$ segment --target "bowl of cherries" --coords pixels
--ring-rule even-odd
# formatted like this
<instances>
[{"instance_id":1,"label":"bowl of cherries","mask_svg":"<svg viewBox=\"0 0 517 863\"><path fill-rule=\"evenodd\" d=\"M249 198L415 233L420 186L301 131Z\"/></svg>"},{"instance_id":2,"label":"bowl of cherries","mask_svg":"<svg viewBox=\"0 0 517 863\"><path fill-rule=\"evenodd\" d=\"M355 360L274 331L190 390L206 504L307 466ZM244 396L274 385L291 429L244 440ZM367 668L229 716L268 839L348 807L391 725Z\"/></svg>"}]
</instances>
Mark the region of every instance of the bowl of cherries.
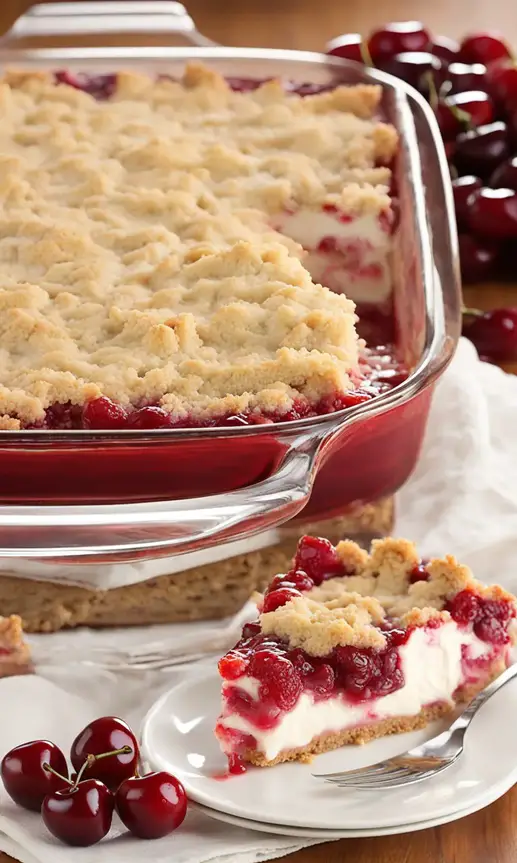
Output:
<instances>
[{"instance_id":1,"label":"bowl of cherries","mask_svg":"<svg viewBox=\"0 0 517 863\"><path fill-rule=\"evenodd\" d=\"M441 133L450 168L459 237L460 264L464 284L496 279L516 280L515 250L517 241L517 62L503 37L495 33L485 32L468 35L460 42L441 36L434 36L420 21L405 21L386 24L364 37L356 33L342 34L326 45L327 54L371 66L398 77L418 90L431 104ZM463 332L476 346L481 356L491 362L517 361L517 308L481 312L465 309Z\"/></svg>"},{"instance_id":2,"label":"bowl of cherries","mask_svg":"<svg viewBox=\"0 0 517 863\"><path fill-rule=\"evenodd\" d=\"M49 832L65 844L85 847L97 843L109 833L115 811L130 833L141 839L161 838L171 833L181 825L187 812L187 799L183 784L167 772L139 773L139 744L129 725L117 717L107 716L93 721L78 734L71 747L70 757L73 773L69 768L66 757L59 747L47 740L34 740L15 747L2 758L0 773L6 792L17 805L40 814Z\"/></svg>"}]
</instances>

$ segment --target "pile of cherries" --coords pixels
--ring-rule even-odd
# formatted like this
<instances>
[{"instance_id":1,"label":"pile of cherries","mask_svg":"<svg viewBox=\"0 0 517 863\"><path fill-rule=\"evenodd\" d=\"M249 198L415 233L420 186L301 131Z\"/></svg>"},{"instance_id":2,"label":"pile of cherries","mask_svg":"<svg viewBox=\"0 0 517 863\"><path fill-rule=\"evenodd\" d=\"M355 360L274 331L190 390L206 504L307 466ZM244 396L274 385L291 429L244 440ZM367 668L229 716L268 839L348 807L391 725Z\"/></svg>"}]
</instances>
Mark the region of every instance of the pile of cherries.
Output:
<instances>
[{"instance_id":1,"label":"pile of cherries","mask_svg":"<svg viewBox=\"0 0 517 863\"><path fill-rule=\"evenodd\" d=\"M388 24L374 31L365 40L358 34L345 34L327 44L328 54L374 66L411 84L430 101L442 134L450 166L458 227L462 276L465 283L483 281L491 277L508 276L515 280L515 249L517 241L517 64L503 38L493 33L478 33L465 37L461 43L443 36L433 37L420 21L408 21ZM464 334L472 340L484 358L494 361L517 360L517 308L465 315Z\"/></svg>"},{"instance_id":2,"label":"pile of cherries","mask_svg":"<svg viewBox=\"0 0 517 863\"><path fill-rule=\"evenodd\" d=\"M14 802L23 808L40 813L47 828L59 840L71 846L91 846L105 837L110 830L114 810L132 835L145 839L159 838L169 834L182 824L187 810L187 798L182 784L173 776L165 772L149 773L141 776L138 772L139 748L134 732L122 719L109 716L94 720L82 730L72 744L70 758L75 774L70 777L66 759L62 751L53 743L46 740L37 740L22 744L9 751L3 758L0 770L5 789Z\"/></svg>"}]
</instances>

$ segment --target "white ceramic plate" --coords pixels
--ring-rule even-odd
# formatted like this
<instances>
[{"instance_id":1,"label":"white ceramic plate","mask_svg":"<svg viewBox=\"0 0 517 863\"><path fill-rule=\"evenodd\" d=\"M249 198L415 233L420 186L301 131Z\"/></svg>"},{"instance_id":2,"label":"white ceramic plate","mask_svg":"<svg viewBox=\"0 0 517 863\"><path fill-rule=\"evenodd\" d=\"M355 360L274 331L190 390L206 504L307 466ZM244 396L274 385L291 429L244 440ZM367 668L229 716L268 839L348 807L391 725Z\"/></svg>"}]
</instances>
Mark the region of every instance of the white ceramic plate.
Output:
<instances>
[{"instance_id":1,"label":"white ceramic plate","mask_svg":"<svg viewBox=\"0 0 517 863\"><path fill-rule=\"evenodd\" d=\"M306 839L317 839L323 842L332 840L387 836L415 832L439 826L463 818L484 808L497 799L499 795L490 800L488 795L486 799L482 804L475 807L451 813L445 817L418 822L411 825L403 824L399 826L358 830L342 830L338 831L292 827L285 825L269 824L242 818L208 808L197 803L190 803L194 808L207 816L243 829L249 829L260 832Z\"/></svg>"},{"instance_id":2,"label":"white ceramic plate","mask_svg":"<svg viewBox=\"0 0 517 863\"><path fill-rule=\"evenodd\" d=\"M332 772L364 766L405 751L438 733L442 726L435 724L423 731L381 739L360 747L346 747L317 757L311 765L291 763L265 769L250 769L246 774L221 781L216 778L225 772L226 762L213 732L220 705L220 681L215 666L211 671L177 685L156 702L145 719L142 731L143 754L153 768L170 771L182 780L191 799L212 809L252 821L294 827L343 832L415 825L420 822L446 818L454 812L473 811L486 805L487 795L493 800L505 793L517 780L517 736L514 730L517 711L517 686L510 684L485 705L469 730L465 752L458 763L436 777L422 783L381 793L339 789L313 777L312 772Z\"/></svg>"}]
</instances>

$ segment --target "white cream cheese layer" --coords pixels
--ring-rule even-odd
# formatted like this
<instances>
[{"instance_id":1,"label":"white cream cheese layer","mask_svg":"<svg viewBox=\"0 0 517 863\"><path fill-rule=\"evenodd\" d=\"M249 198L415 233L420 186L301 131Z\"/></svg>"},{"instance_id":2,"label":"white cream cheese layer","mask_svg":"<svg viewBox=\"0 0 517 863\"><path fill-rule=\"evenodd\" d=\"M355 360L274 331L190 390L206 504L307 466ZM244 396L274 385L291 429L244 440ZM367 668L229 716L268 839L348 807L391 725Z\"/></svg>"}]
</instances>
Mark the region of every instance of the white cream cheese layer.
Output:
<instances>
[{"instance_id":1,"label":"white cream cheese layer","mask_svg":"<svg viewBox=\"0 0 517 863\"><path fill-rule=\"evenodd\" d=\"M390 260L392 237L381 225L378 214L366 214L344 221L328 212L301 208L295 212L282 214L275 219L275 227L283 234L301 244L308 253L303 262L315 282L323 285L338 293L344 293L355 302L368 303L380 303L390 297L392 289L392 280ZM334 238L340 251L318 250L319 245L324 238Z\"/></svg>"},{"instance_id":2,"label":"white cream cheese layer","mask_svg":"<svg viewBox=\"0 0 517 863\"><path fill-rule=\"evenodd\" d=\"M223 714L220 721L223 726L253 735L257 742L257 749L272 761L282 750L307 746L314 737L334 731L338 732L345 729L392 717L413 716L425 706L439 702L451 702L454 691L465 681L464 656L471 660L479 659L492 653L494 648L473 634L463 631L452 621L436 629L417 628L410 636L407 643L399 648L405 684L401 689L381 698L357 704L351 703L341 696L315 702L310 694L303 693L292 711L285 714L275 728L265 731L259 729L248 720L236 713ZM254 678L245 677L238 681L238 686L254 698L258 698L259 684ZM474 668L468 679L476 679Z\"/></svg>"}]
</instances>

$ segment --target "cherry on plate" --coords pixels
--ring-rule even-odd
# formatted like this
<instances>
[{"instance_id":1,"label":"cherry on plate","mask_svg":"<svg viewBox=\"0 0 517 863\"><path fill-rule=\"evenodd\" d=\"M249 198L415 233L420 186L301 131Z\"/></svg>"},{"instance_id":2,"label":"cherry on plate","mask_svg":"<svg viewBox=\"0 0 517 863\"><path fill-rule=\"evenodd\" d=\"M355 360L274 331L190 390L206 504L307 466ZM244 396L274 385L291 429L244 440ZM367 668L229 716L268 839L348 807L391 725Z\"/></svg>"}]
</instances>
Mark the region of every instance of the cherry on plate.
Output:
<instances>
[{"instance_id":1,"label":"cherry on plate","mask_svg":"<svg viewBox=\"0 0 517 863\"><path fill-rule=\"evenodd\" d=\"M490 178L490 186L496 188L500 187L517 191L517 155L499 165Z\"/></svg>"},{"instance_id":2,"label":"cherry on plate","mask_svg":"<svg viewBox=\"0 0 517 863\"><path fill-rule=\"evenodd\" d=\"M459 246L461 273L463 282L469 284L484 281L494 275L495 268L499 257L500 247L496 242L466 234L459 234Z\"/></svg>"},{"instance_id":3,"label":"cherry on plate","mask_svg":"<svg viewBox=\"0 0 517 863\"><path fill-rule=\"evenodd\" d=\"M517 238L517 192L510 189L495 189L484 187L473 192L467 201L467 220L471 232L480 237L499 239Z\"/></svg>"},{"instance_id":4,"label":"cherry on plate","mask_svg":"<svg viewBox=\"0 0 517 863\"><path fill-rule=\"evenodd\" d=\"M483 32L466 36L461 42L460 51L460 60L465 63L469 64L476 63L482 63L488 65L502 59L511 57L511 52L503 37L495 33Z\"/></svg>"},{"instance_id":5,"label":"cherry on plate","mask_svg":"<svg viewBox=\"0 0 517 863\"><path fill-rule=\"evenodd\" d=\"M517 359L517 308L501 308L483 313L478 316L467 315L464 319L463 328L463 335L472 341L481 356L485 356L497 361L512 361Z\"/></svg>"},{"instance_id":6,"label":"cherry on plate","mask_svg":"<svg viewBox=\"0 0 517 863\"><path fill-rule=\"evenodd\" d=\"M75 786L53 792L45 797L41 810L42 818L48 830L63 843L73 846L84 847L95 844L105 837L110 830L114 808L114 797L110 790L101 782L95 779L87 779Z\"/></svg>"},{"instance_id":7,"label":"cherry on plate","mask_svg":"<svg viewBox=\"0 0 517 863\"><path fill-rule=\"evenodd\" d=\"M98 755L123 749L127 746L129 751L116 754L97 760L91 765L87 767L83 775L86 778L95 778L106 784L108 788L115 790L122 781L135 773L138 765L139 749L135 735L127 723L116 717L109 716L100 718L92 722L81 731L72 744L71 753L71 760L74 768L78 773L89 755Z\"/></svg>"},{"instance_id":8,"label":"cherry on plate","mask_svg":"<svg viewBox=\"0 0 517 863\"><path fill-rule=\"evenodd\" d=\"M2 760L0 771L4 787L13 801L20 806L30 810L39 812L43 801L47 794L66 787L68 776L68 768L64 754L54 743L44 740L37 740L22 744L10 750ZM44 769L43 764L49 764L51 768L65 778L62 779Z\"/></svg>"},{"instance_id":9,"label":"cherry on plate","mask_svg":"<svg viewBox=\"0 0 517 863\"><path fill-rule=\"evenodd\" d=\"M379 65L382 61L389 60L398 53L428 51L432 43L429 33L422 23L418 21L392 22L374 31L370 36L367 43L369 52L375 65Z\"/></svg>"},{"instance_id":10,"label":"cherry on plate","mask_svg":"<svg viewBox=\"0 0 517 863\"><path fill-rule=\"evenodd\" d=\"M459 43L448 37L438 36L433 38L433 42L430 51L441 60L443 64L447 66L456 61L459 60L459 52L460 48Z\"/></svg>"},{"instance_id":11,"label":"cherry on plate","mask_svg":"<svg viewBox=\"0 0 517 863\"><path fill-rule=\"evenodd\" d=\"M327 43L326 52L328 55L335 56L361 63L365 62L365 57L363 49L363 40L361 35L357 33L350 33L341 35Z\"/></svg>"},{"instance_id":12,"label":"cherry on plate","mask_svg":"<svg viewBox=\"0 0 517 863\"><path fill-rule=\"evenodd\" d=\"M171 774L162 771L126 779L119 787L116 794L116 810L123 823L133 835L143 839L154 839L168 835L179 827L185 818L187 810L187 798L183 785Z\"/></svg>"},{"instance_id":13,"label":"cherry on plate","mask_svg":"<svg viewBox=\"0 0 517 863\"><path fill-rule=\"evenodd\" d=\"M510 150L508 139L508 131L505 123L499 121L484 125L462 133L456 139L455 164L460 174L473 174L479 176L483 179L488 179L499 164L508 158Z\"/></svg>"},{"instance_id":14,"label":"cherry on plate","mask_svg":"<svg viewBox=\"0 0 517 863\"><path fill-rule=\"evenodd\" d=\"M471 194L482 187L482 183L480 179L472 175L465 175L452 180L452 184L456 215L456 219L459 229L466 229L468 222L468 210L467 201Z\"/></svg>"}]
</instances>

